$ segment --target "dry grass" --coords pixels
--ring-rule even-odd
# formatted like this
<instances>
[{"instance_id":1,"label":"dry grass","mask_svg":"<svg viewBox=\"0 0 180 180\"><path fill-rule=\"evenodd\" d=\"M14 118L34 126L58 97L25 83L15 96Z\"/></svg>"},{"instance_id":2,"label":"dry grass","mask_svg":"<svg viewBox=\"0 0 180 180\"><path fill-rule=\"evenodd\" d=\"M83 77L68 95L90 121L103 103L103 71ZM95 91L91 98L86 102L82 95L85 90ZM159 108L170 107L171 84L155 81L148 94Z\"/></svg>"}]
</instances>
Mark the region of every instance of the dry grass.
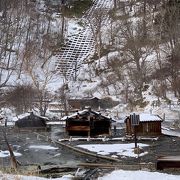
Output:
<instances>
[{"instance_id":1,"label":"dry grass","mask_svg":"<svg viewBox=\"0 0 180 180\"><path fill-rule=\"evenodd\" d=\"M15 170L11 168L6 168L0 169L0 180L22 180L22 176L39 176L39 173L37 172L37 168L33 167L35 168L30 168L30 167L28 168L23 168L16 170Z\"/></svg>"}]
</instances>

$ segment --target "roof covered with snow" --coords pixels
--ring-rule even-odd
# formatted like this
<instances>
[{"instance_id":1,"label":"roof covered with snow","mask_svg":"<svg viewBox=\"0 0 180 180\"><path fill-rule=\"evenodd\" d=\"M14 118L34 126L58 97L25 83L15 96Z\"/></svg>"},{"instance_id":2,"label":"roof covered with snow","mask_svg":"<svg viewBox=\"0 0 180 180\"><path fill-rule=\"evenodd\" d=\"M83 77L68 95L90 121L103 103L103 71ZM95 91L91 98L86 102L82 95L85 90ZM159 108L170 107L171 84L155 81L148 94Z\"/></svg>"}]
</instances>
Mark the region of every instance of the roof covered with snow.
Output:
<instances>
[{"instance_id":1,"label":"roof covered with snow","mask_svg":"<svg viewBox=\"0 0 180 180\"><path fill-rule=\"evenodd\" d=\"M157 115L143 113L139 115L140 117L140 122L153 121L162 121L162 118Z\"/></svg>"},{"instance_id":2,"label":"roof covered with snow","mask_svg":"<svg viewBox=\"0 0 180 180\"><path fill-rule=\"evenodd\" d=\"M105 118L110 119L112 119L110 117L101 115L101 113L99 112L93 111L89 109L85 109L81 111L76 111L78 112L71 114L73 115L65 116L60 120L64 120L75 117L79 115L84 115L88 113L90 113L90 115L99 115Z\"/></svg>"},{"instance_id":3,"label":"roof covered with snow","mask_svg":"<svg viewBox=\"0 0 180 180\"><path fill-rule=\"evenodd\" d=\"M30 116L31 112L26 112L28 113L21 114L15 117L14 116L12 120L15 121L19 121L17 120L22 119L26 117ZM42 118L46 120L49 120L47 117L41 116L33 113L33 115L37 116L38 117Z\"/></svg>"}]
</instances>

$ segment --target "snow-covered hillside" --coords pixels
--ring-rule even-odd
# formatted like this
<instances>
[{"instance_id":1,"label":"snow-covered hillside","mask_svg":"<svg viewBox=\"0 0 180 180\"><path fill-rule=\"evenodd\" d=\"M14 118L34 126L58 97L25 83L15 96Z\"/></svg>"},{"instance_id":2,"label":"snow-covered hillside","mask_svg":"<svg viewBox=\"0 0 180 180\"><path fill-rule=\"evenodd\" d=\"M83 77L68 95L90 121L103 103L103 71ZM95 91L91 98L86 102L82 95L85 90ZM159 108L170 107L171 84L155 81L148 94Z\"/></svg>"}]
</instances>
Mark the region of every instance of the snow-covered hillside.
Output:
<instances>
[{"instance_id":1,"label":"snow-covered hillside","mask_svg":"<svg viewBox=\"0 0 180 180\"><path fill-rule=\"evenodd\" d=\"M23 4L23 1L18 2L22 5L22 9L15 7L14 11L10 8L7 12L6 16L3 16L4 10L2 9L2 18L9 21L3 24L1 35L5 38L1 40L2 57L1 78L2 93L4 94L7 90L6 86L14 87L29 84L34 88L39 100L50 98L53 102L59 95L60 89L65 86L69 87L64 92L67 98L72 98L95 97L102 98L109 97L121 103L112 109L108 110L110 116L120 119L132 112L148 112L159 115L173 121L179 120L179 60L178 62L179 55L177 50L179 42L172 44L171 35L167 28L168 24L164 21L172 22L166 18L170 9L177 6L174 4L168 4L168 1L149 2L143 1L113 1L109 0L103 1L95 0L89 11L85 12L82 18L76 17L67 17L55 9L56 5L49 6L42 0L35 3ZM94 50L90 48L89 54L83 61L79 61L78 67L74 69L71 77L68 77L57 69L57 54L70 42L81 34L81 32L86 33L87 27L92 34L87 34L93 41ZM9 29L6 26L10 21L15 22ZM12 41L5 41L12 36L14 37ZM77 46L76 50L82 49L82 46ZM5 35L4 30L9 30ZM61 57L58 61L64 61ZM58 101L63 100L59 96ZM173 31L174 35L179 36ZM10 105L5 103L6 107ZM161 23L160 19L164 19ZM177 27L173 24L173 28Z\"/></svg>"}]
</instances>

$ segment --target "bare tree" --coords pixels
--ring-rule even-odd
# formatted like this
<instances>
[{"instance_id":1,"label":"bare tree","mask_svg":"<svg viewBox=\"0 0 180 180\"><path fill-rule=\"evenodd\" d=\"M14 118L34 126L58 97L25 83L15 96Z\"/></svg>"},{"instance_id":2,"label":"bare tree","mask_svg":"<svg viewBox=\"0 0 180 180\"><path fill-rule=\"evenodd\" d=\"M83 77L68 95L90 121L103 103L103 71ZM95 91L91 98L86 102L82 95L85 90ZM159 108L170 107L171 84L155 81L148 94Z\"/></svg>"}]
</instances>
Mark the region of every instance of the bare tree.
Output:
<instances>
[{"instance_id":1,"label":"bare tree","mask_svg":"<svg viewBox=\"0 0 180 180\"><path fill-rule=\"evenodd\" d=\"M166 59L162 62L162 65L164 69L168 69L168 71L164 71L165 76L167 81L171 84L171 89L173 90L174 94L176 97L180 96L179 93L179 80L180 76L179 72L180 64L179 60L180 56L179 50L180 46L179 36L180 37L179 29L180 19L179 21L180 13L180 9L178 1L174 0L170 1L163 1L162 11L159 11L159 13L156 18L156 20L157 28L161 30L159 36L160 34L161 41L164 41L164 46L163 51L166 55Z\"/></svg>"},{"instance_id":2,"label":"bare tree","mask_svg":"<svg viewBox=\"0 0 180 180\"><path fill-rule=\"evenodd\" d=\"M4 106L12 106L16 109L16 113L19 114L24 113L33 109L33 104L35 97L35 95L37 91L34 89L33 89L32 85L17 85L17 86L9 90L3 95L3 100L4 98L5 102Z\"/></svg>"},{"instance_id":3,"label":"bare tree","mask_svg":"<svg viewBox=\"0 0 180 180\"><path fill-rule=\"evenodd\" d=\"M49 84L50 83L52 82L54 75L54 74L48 66L49 66L49 64L45 64L47 65L42 68L44 69L40 68L38 72L38 70L35 66L37 66L37 64L35 64L34 63L34 67L32 66L29 68L28 68L26 72L30 77L34 86L37 91L36 97L39 103L38 105L41 116L42 114L44 117L47 109L47 107L49 100L49 94L47 89ZM39 72L40 70L41 72L41 73Z\"/></svg>"},{"instance_id":4,"label":"bare tree","mask_svg":"<svg viewBox=\"0 0 180 180\"><path fill-rule=\"evenodd\" d=\"M114 9L118 8L117 7L117 0L113 0L114 2Z\"/></svg>"},{"instance_id":5,"label":"bare tree","mask_svg":"<svg viewBox=\"0 0 180 180\"><path fill-rule=\"evenodd\" d=\"M104 19L108 16L104 14L106 12L101 9L96 9L94 13L93 17L86 18L88 19L88 21L89 25L92 32L93 36L95 40L95 47L98 58L100 59L102 51L103 46L102 39L102 29L105 24L104 23Z\"/></svg>"},{"instance_id":6,"label":"bare tree","mask_svg":"<svg viewBox=\"0 0 180 180\"><path fill-rule=\"evenodd\" d=\"M1 5L3 4L2 8L3 14L1 18L0 25L0 60L1 58L0 65L0 87L2 87L6 85L10 78L13 72L16 68L18 64L17 57L17 48L16 46L17 42L17 38L19 34L20 22L22 21L19 19L20 15L19 12L21 12L21 7L18 8L20 9L16 9L15 2L13 1L11 5L6 3L8 2L2 0ZM21 42L20 40L19 38L19 42Z\"/></svg>"},{"instance_id":7,"label":"bare tree","mask_svg":"<svg viewBox=\"0 0 180 180\"><path fill-rule=\"evenodd\" d=\"M137 26L135 26L130 22L126 22L120 31L124 42L121 50L123 51L124 57L127 61L129 61L127 68L128 73L131 80L131 82L134 86L135 88L135 92L138 94L141 99L142 97L143 84L147 82L147 74L149 70L146 68L148 68L147 63L147 58L153 51L153 43L152 39L145 39L143 35L143 31L142 30L143 26L141 22L136 22Z\"/></svg>"},{"instance_id":8,"label":"bare tree","mask_svg":"<svg viewBox=\"0 0 180 180\"><path fill-rule=\"evenodd\" d=\"M37 92L36 97L39 103L38 105L39 109L41 115L45 115L45 113L47 109L47 104L45 100L46 99L48 94L47 90L49 83L51 83L53 81L54 75L49 61L44 64L44 60L39 56L39 49L35 48L37 47L37 44L33 42L30 42L28 46L29 47L27 51L25 52L24 57L24 61L23 68L25 73L29 76L32 83ZM33 54L31 53L32 51L33 53ZM43 64L43 68L42 66Z\"/></svg>"},{"instance_id":9,"label":"bare tree","mask_svg":"<svg viewBox=\"0 0 180 180\"><path fill-rule=\"evenodd\" d=\"M61 88L60 87L57 93L59 94L58 98L60 99L60 103L61 102L64 109L64 115L66 115L66 117L69 113L69 109L68 98L68 84L66 83L64 83Z\"/></svg>"}]
</instances>

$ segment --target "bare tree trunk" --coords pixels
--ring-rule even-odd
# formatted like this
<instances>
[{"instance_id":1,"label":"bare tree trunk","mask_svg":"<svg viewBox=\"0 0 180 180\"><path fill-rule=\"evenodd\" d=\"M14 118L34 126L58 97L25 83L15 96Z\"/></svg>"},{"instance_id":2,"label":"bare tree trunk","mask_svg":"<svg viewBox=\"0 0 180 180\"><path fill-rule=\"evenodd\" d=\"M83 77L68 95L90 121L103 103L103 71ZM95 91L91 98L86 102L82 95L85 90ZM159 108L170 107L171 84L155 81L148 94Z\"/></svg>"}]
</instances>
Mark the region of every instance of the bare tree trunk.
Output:
<instances>
[{"instance_id":1,"label":"bare tree trunk","mask_svg":"<svg viewBox=\"0 0 180 180\"><path fill-rule=\"evenodd\" d=\"M11 163L12 167L12 169L13 167L16 171L18 167L18 163L16 159L12 149L7 139L5 130L2 129L3 134L4 138L5 141L8 148L8 150L10 154Z\"/></svg>"},{"instance_id":2,"label":"bare tree trunk","mask_svg":"<svg viewBox=\"0 0 180 180\"><path fill-rule=\"evenodd\" d=\"M117 5L117 0L113 0L114 2L114 8L116 11Z\"/></svg>"},{"instance_id":3,"label":"bare tree trunk","mask_svg":"<svg viewBox=\"0 0 180 180\"><path fill-rule=\"evenodd\" d=\"M145 39L147 37L147 33L146 20L146 12L147 0L144 0L143 5L143 34Z\"/></svg>"}]
</instances>

